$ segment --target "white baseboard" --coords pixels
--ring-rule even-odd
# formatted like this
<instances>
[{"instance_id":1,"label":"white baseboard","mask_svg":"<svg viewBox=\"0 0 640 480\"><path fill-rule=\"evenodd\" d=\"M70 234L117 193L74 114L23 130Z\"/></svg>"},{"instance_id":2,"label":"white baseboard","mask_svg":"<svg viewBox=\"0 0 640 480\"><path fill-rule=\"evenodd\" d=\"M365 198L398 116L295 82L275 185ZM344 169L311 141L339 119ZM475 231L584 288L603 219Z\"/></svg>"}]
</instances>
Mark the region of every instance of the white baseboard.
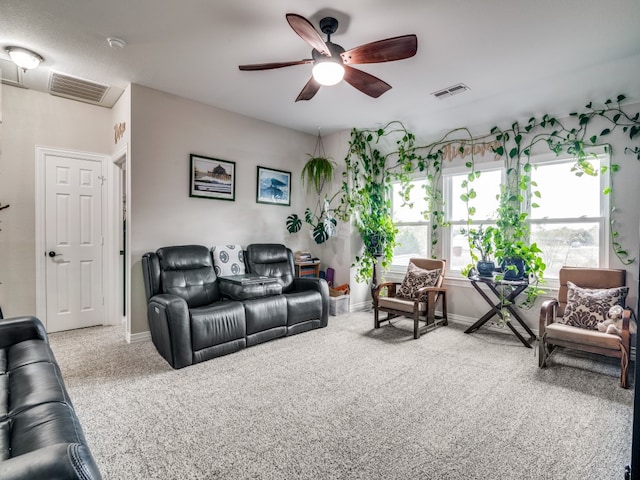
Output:
<instances>
[{"instance_id":1,"label":"white baseboard","mask_svg":"<svg viewBox=\"0 0 640 480\"><path fill-rule=\"evenodd\" d=\"M129 343L137 343L146 341L151 339L151 335L149 330L144 332L136 333L135 334L127 333L126 340Z\"/></svg>"}]
</instances>

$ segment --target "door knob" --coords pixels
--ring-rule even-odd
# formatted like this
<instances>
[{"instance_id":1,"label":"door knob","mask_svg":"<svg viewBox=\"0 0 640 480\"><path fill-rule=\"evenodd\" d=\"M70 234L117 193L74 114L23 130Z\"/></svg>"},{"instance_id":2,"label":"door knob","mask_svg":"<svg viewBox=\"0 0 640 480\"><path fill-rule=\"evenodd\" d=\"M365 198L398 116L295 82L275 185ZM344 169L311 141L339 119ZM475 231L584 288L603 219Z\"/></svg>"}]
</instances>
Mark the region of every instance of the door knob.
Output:
<instances>
[{"instance_id":1,"label":"door knob","mask_svg":"<svg viewBox=\"0 0 640 480\"><path fill-rule=\"evenodd\" d=\"M62 255L63 254L58 254L54 251L49 251L48 254L49 257L54 258L54 257Z\"/></svg>"}]
</instances>

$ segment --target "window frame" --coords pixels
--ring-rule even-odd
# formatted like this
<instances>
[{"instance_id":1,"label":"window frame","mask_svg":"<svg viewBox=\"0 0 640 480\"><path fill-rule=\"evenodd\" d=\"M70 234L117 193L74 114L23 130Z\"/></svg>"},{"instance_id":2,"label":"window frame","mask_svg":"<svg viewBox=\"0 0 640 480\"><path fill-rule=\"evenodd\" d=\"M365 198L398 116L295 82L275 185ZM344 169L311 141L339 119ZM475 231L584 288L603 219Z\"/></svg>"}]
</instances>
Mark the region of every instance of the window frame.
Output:
<instances>
[{"instance_id":1,"label":"window frame","mask_svg":"<svg viewBox=\"0 0 640 480\"><path fill-rule=\"evenodd\" d=\"M607 166L606 174L598 173L599 182L600 210L598 217L576 217L542 218L533 218L531 214L532 210L531 203L533 202L531 189L526 192L527 198L528 215L527 220L531 226L546 224L578 224L588 222L597 222L599 226L598 244L599 248L598 257L599 268L609 268L610 262L610 237L609 232L610 212L610 194L604 194L605 189L610 187L611 181L610 175L611 155L605 148L584 149L589 155L594 154L600 162L600 168ZM575 156L567 155L543 154L531 157L531 163L534 168L541 165L551 165L566 164L577 161ZM548 279L556 283L557 279L553 277Z\"/></svg>"},{"instance_id":2,"label":"window frame","mask_svg":"<svg viewBox=\"0 0 640 480\"><path fill-rule=\"evenodd\" d=\"M427 220L423 216L423 221L409 221L411 222L401 221L398 222L393 219L393 223L396 228L401 227L410 227L414 226L419 227L427 227L427 240L428 250L423 254L430 258L430 252L432 237L432 224L431 215ZM405 274L407 269L406 265L392 263L389 268L389 273L394 274ZM395 210L394 206L395 198L393 186L402 183L399 181L393 181L391 184L391 197L390 201L391 205L392 217ZM429 184L429 178L414 176L409 181L409 183L418 182L425 182L425 184ZM414 191L418 188L422 193L425 190L420 186L414 187Z\"/></svg>"},{"instance_id":3,"label":"window frame","mask_svg":"<svg viewBox=\"0 0 640 480\"><path fill-rule=\"evenodd\" d=\"M609 268L610 262L610 236L609 232L610 218L610 194L603 193L611 184L610 172L611 164L611 156L609 148L604 146L585 149L588 155L596 155L600 163L600 167L607 166L608 170L604 175L599 172L600 215L596 217L584 217L540 218L536 219L532 218L533 187L529 185L529 189L524 194L523 211L528 212L527 221L531 226L549 224L576 224L588 222L599 222L599 246L598 259L600 268ZM477 226L481 224L492 224L491 219L472 219L470 224L465 220L453 220L451 216L453 199L453 177L470 171L466 166L456 166L443 169L442 173L445 220L448 226L442 229L442 258L447 259L447 269L453 276L460 271L451 269L452 261L452 237L453 229L460 226ZM575 162L577 157L570 155L557 155L553 153L544 153L530 156L530 162L533 168L541 166ZM502 162L498 165L493 162L484 162L475 164L475 170L480 172L501 170L501 182L506 182L506 168ZM558 283L557 278L546 278L548 287L557 287Z\"/></svg>"},{"instance_id":4,"label":"window frame","mask_svg":"<svg viewBox=\"0 0 640 480\"><path fill-rule=\"evenodd\" d=\"M458 166L446 168L442 172L445 221L447 225L442 231L441 241L442 243L442 258L447 259L447 273L457 274L461 271L457 269L452 269L453 228L462 226L466 227L484 225L495 224L495 219L472 219L471 223L468 223L467 219L453 220L452 215L453 176L466 175L469 173L469 168L465 166ZM500 171L500 180L503 185L506 180L506 170L501 162L483 162L475 165L475 172L490 172Z\"/></svg>"}]
</instances>

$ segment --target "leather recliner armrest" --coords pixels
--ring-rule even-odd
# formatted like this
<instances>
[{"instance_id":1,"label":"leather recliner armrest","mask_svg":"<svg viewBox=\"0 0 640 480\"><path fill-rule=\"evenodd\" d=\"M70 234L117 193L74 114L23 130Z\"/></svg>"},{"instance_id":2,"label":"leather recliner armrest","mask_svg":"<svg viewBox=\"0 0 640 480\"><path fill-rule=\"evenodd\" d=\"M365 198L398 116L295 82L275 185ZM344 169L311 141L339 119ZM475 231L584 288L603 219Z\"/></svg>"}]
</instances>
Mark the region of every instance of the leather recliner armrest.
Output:
<instances>
[{"instance_id":1,"label":"leather recliner armrest","mask_svg":"<svg viewBox=\"0 0 640 480\"><path fill-rule=\"evenodd\" d=\"M29 452L0 462L0 477L4 480L46 479L53 480L67 480L76 478L80 480L101 480L102 477L87 446L75 443L73 444L56 444Z\"/></svg>"},{"instance_id":2,"label":"leather recliner armrest","mask_svg":"<svg viewBox=\"0 0 640 480\"><path fill-rule=\"evenodd\" d=\"M180 368L193 364L193 356L191 334L190 316L187 301L178 295L166 294L154 295L149 301L147 312L148 320L153 342L159 352L173 368Z\"/></svg>"},{"instance_id":3,"label":"leather recliner armrest","mask_svg":"<svg viewBox=\"0 0 640 480\"><path fill-rule=\"evenodd\" d=\"M48 339L45 328L41 321L37 318L32 316L23 316L19 317L7 318L0 321L0 348L4 348L26 340L36 339L48 342Z\"/></svg>"},{"instance_id":4,"label":"leather recliner armrest","mask_svg":"<svg viewBox=\"0 0 640 480\"><path fill-rule=\"evenodd\" d=\"M294 278L293 285L294 290L298 291L313 290L317 291L321 294L322 302L322 315L320 321L321 328L328 325L329 309L329 288L325 279L317 278Z\"/></svg>"}]
</instances>

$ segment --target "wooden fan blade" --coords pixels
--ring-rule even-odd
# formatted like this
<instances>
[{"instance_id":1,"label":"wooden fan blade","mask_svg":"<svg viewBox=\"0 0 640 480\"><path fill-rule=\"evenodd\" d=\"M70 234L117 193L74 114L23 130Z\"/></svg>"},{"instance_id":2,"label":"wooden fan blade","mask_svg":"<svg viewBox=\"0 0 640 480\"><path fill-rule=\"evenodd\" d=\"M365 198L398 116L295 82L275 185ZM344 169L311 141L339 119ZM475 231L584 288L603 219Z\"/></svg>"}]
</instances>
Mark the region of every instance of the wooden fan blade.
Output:
<instances>
[{"instance_id":1,"label":"wooden fan blade","mask_svg":"<svg viewBox=\"0 0 640 480\"><path fill-rule=\"evenodd\" d=\"M321 86L312 76L298 96L295 101L297 102L303 100L309 100L314 97L319 90Z\"/></svg>"},{"instance_id":2,"label":"wooden fan blade","mask_svg":"<svg viewBox=\"0 0 640 480\"><path fill-rule=\"evenodd\" d=\"M356 47L341 54L344 64L355 64L378 63L405 59L414 56L417 51L417 36L412 34L387 39L369 43Z\"/></svg>"},{"instance_id":3,"label":"wooden fan blade","mask_svg":"<svg viewBox=\"0 0 640 480\"><path fill-rule=\"evenodd\" d=\"M312 59L303 59L303 60L287 62L279 62L259 64L242 65L238 66L241 71L253 71L273 69L291 66L312 63L315 61Z\"/></svg>"},{"instance_id":4,"label":"wooden fan blade","mask_svg":"<svg viewBox=\"0 0 640 480\"><path fill-rule=\"evenodd\" d=\"M290 14L286 14L286 19L293 30L306 42L324 56L332 56L325 42L310 22L305 18L297 14L288 13Z\"/></svg>"},{"instance_id":5,"label":"wooden fan blade","mask_svg":"<svg viewBox=\"0 0 640 480\"><path fill-rule=\"evenodd\" d=\"M377 98L387 91L392 88L390 85L376 77L357 69L344 65L345 71L344 80L351 85L362 92L374 98Z\"/></svg>"}]
</instances>

